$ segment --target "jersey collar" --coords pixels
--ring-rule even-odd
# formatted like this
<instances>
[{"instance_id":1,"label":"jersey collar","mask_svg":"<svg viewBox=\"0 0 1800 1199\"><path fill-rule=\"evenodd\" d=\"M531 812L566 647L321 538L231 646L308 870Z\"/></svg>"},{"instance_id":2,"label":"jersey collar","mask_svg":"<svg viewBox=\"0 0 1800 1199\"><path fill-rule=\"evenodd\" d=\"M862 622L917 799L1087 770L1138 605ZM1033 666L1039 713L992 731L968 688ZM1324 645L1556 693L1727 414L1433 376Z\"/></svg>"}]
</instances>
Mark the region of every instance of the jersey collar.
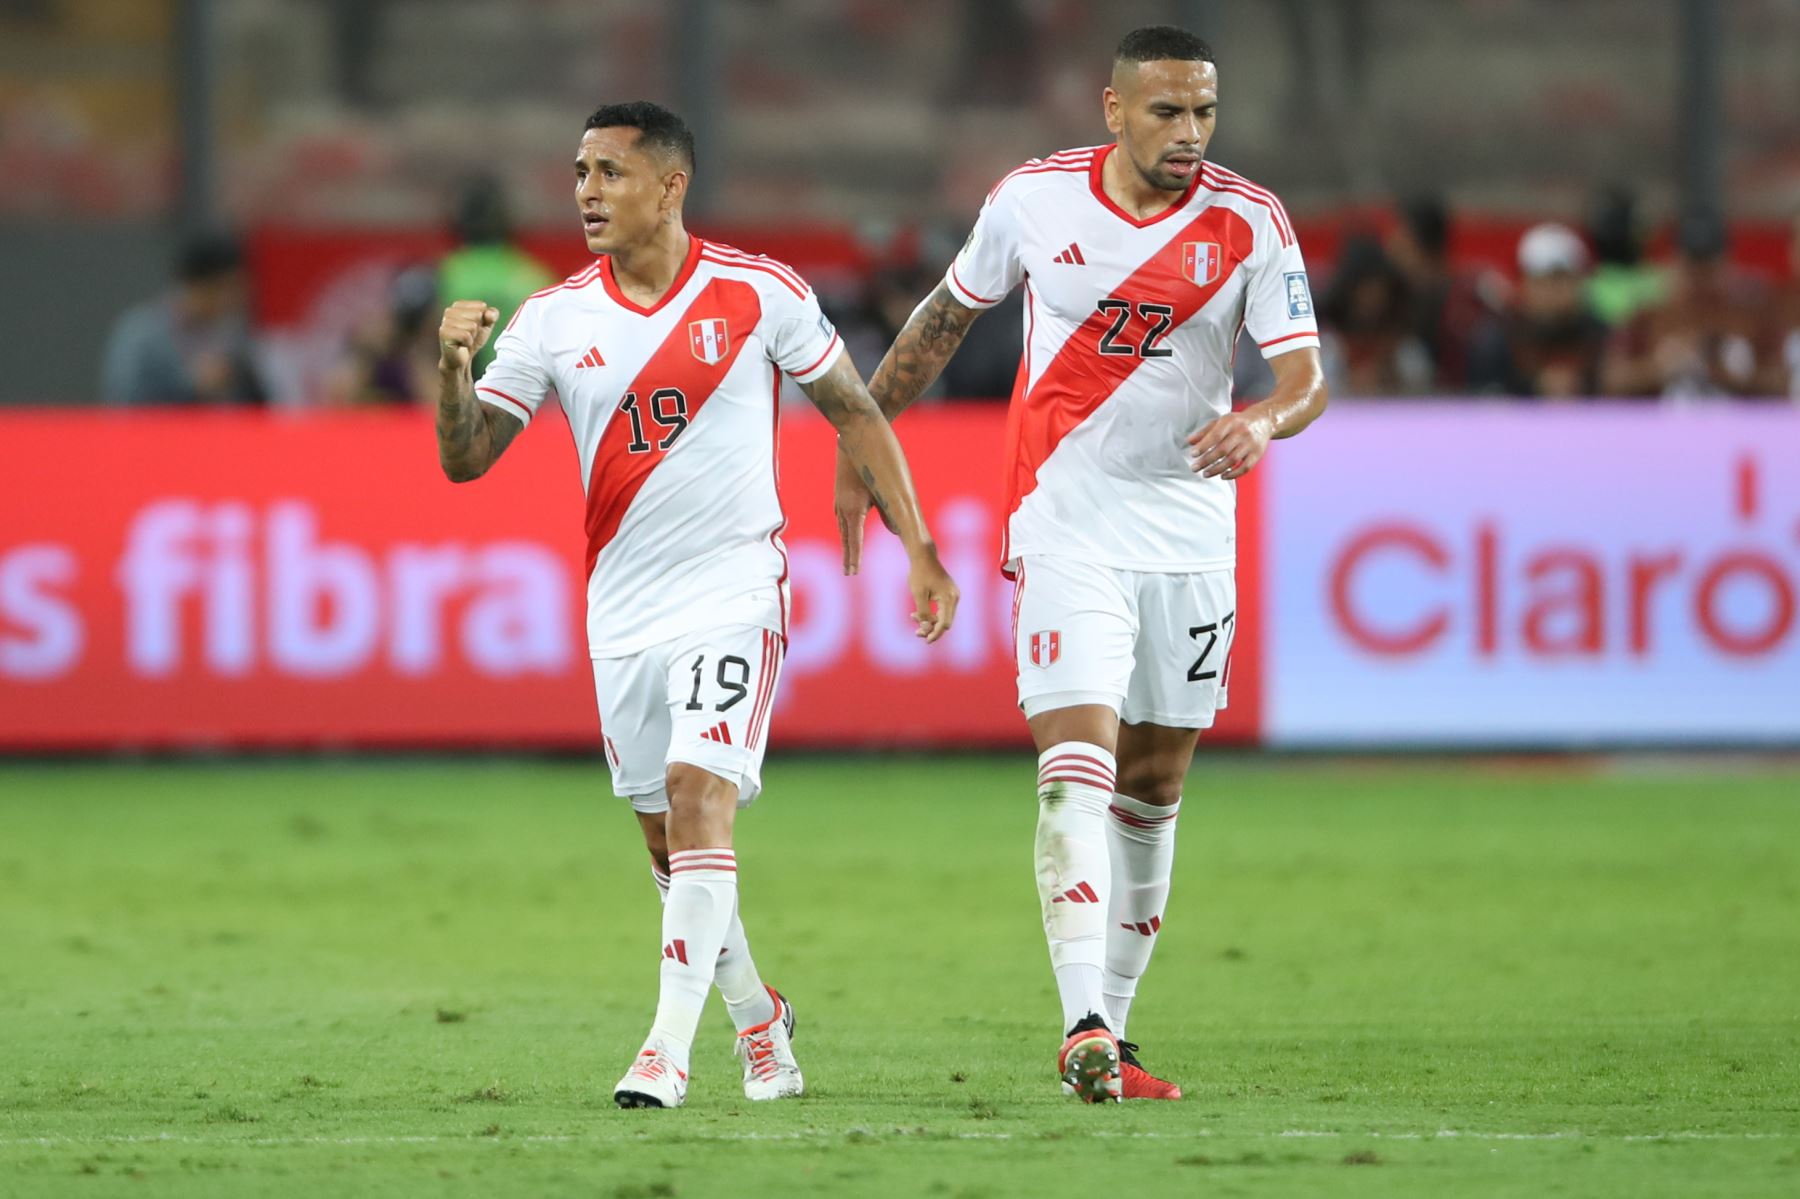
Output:
<instances>
[{"instance_id":1,"label":"jersey collar","mask_svg":"<svg viewBox=\"0 0 1800 1199\"><path fill-rule=\"evenodd\" d=\"M692 276L698 265L703 244L703 239L690 234L687 254L676 276L669 287L655 303L647 307L639 304L628 297L619 286L614 276L611 255L602 256L600 264L600 276L605 292L616 303L632 312L645 316L652 315L659 311L682 289Z\"/></svg>"},{"instance_id":2,"label":"jersey collar","mask_svg":"<svg viewBox=\"0 0 1800 1199\"><path fill-rule=\"evenodd\" d=\"M1167 219L1185 207L1200 184L1201 170L1197 167L1194 177L1182 195L1165 209L1146 217L1133 216L1117 204L1106 192L1103 185L1103 170L1106 158L1118 148L1115 143L1104 147L1094 156L1090 172L1090 186L1094 195L1104 207L1121 219L1137 227L1145 227Z\"/></svg>"}]
</instances>

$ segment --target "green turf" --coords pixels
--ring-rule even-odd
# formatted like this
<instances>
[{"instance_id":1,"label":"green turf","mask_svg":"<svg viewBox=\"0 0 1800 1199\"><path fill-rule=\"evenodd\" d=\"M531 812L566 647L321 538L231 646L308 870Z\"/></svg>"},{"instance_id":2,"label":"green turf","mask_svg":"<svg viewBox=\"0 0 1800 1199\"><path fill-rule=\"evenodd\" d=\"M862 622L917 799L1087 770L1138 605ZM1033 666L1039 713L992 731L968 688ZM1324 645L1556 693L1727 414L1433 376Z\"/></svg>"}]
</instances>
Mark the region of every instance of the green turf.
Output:
<instances>
[{"instance_id":1,"label":"green turf","mask_svg":"<svg viewBox=\"0 0 1800 1199\"><path fill-rule=\"evenodd\" d=\"M1031 876L1031 762L1023 758L771 762L767 797L740 826L744 914L764 974L796 999L808 1097L754 1108L741 1098L723 1010L708 1007L686 1110L617 1112L609 1091L648 1026L658 965L658 909L633 824L593 766L532 763L0 766L0 1196L555 1195L723 1197L745 1195L1800 1195L1800 773L1652 774L1437 764L1207 762L1191 782L1168 924L1131 1028L1150 1064L1186 1085L1185 1101L1088 1110L1061 1099L1052 1072L1058 1024Z\"/></svg>"}]
</instances>

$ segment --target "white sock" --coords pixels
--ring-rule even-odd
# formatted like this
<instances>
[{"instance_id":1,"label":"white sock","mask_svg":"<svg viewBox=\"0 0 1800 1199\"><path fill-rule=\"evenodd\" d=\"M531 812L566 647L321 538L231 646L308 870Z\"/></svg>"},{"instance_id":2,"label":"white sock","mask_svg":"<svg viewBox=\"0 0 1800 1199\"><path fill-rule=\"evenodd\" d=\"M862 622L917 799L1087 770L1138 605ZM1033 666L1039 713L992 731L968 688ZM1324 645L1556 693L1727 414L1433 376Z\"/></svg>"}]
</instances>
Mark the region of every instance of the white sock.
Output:
<instances>
[{"instance_id":1,"label":"white sock","mask_svg":"<svg viewBox=\"0 0 1800 1199\"><path fill-rule=\"evenodd\" d=\"M735 856L730 847L671 852L671 879L663 913L663 946L660 977L660 999L647 1045L660 1039L681 1071L687 1072L690 1050L707 994L713 984L716 962L736 905L737 886Z\"/></svg>"},{"instance_id":2,"label":"white sock","mask_svg":"<svg viewBox=\"0 0 1800 1199\"><path fill-rule=\"evenodd\" d=\"M1139 980L1146 970L1157 939L1170 886L1179 803L1163 808L1120 794L1114 794L1108 811L1107 832L1113 883L1106 937L1104 999L1109 1028L1123 1040L1129 1011Z\"/></svg>"},{"instance_id":3,"label":"white sock","mask_svg":"<svg viewBox=\"0 0 1800 1199\"><path fill-rule=\"evenodd\" d=\"M1102 978L1111 869L1107 846L1106 813L1114 788L1115 762L1113 754L1101 747L1083 742L1062 742L1040 755L1038 784L1039 812L1036 835L1036 873L1043 920L1063 1013L1065 1031L1091 1013L1104 1015Z\"/></svg>"},{"instance_id":4,"label":"white sock","mask_svg":"<svg viewBox=\"0 0 1800 1199\"><path fill-rule=\"evenodd\" d=\"M739 914L735 907L715 967L714 981L728 1009L736 1029L740 1032L766 1024L776 1016L775 1001L762 981L750 952ZM669 878L652 858L652 874L662 900L666 903L670 884Z\"/></svg>"}]
</instances>

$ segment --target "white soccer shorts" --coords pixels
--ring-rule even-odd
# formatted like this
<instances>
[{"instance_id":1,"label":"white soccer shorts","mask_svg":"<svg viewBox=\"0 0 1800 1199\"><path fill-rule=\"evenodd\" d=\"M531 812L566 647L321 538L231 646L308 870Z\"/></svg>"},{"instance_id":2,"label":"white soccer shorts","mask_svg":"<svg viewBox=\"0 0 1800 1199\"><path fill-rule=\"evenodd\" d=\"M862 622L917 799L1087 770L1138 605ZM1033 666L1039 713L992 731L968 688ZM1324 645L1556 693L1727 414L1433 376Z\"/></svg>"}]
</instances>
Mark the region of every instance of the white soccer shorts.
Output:
<instances>
[{"instance_id":1,"label":"white soccer shorts","mask_svg":"<svg viewBox=\"0 0 1800 1199\"><path fill-rule=\"evenodd\" d=\"M1212 726L1217 711L1226 707L1230 657L1236 629L1235 571L1229 569L1183 574L1127 571L1067 558L1028 556L1018 563L1014 615L1014 634L1020 705L1028 719L1046 711L1083 704L1105 704L1125 722L1202 729Z\"/></svg>"},{"instance_id":2,"label":"white soccer shorts","mask_svg":"<svg viewBox=\"0 0 1800 1199\"><path fill-rule=\"evenodd\" d=\"M688 634L633 655L593 660L602 741L617 796L628 798L637 812L667 811L665 776L670 763L689 763L738 784L740 808L750 805L760 790L760 770L786 640L779 633L756 626L734 625Z\"/></svg>"}]
</instances>

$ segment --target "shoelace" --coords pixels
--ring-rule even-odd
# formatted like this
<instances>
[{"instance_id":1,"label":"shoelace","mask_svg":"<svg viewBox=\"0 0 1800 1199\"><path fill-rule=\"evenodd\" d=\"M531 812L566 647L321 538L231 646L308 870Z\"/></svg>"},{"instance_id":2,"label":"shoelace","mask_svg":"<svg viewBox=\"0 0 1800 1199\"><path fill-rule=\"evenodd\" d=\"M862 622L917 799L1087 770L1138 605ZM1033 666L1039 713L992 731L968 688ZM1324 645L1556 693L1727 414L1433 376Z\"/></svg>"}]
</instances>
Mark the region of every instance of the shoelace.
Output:
<instances>
[{"instance_id":1,"label":"shoelace","mask_svg":"<svg viewBox=\"0 0 1800 1199\"><path fill-rule=\"evenodd\" d=\"M634 1065L631 1073L653 1080L661 1078L667 1069L667 1063L659 1056L649 1051L645 1051Z\"/></svg>"},{"instance_id":2,"label":"shoelace","mask_svg":"<svg viewBox=\"0 0 1800 1199\"><path fill-rule=\"evenodd\" d=\"M779 1065L776 1059L772 1037L766 1032L745 1037L747 1063L753 1075L760 1080L768 1081L774 1078L778 1071Z\"/></svg>"}]
</instances>

